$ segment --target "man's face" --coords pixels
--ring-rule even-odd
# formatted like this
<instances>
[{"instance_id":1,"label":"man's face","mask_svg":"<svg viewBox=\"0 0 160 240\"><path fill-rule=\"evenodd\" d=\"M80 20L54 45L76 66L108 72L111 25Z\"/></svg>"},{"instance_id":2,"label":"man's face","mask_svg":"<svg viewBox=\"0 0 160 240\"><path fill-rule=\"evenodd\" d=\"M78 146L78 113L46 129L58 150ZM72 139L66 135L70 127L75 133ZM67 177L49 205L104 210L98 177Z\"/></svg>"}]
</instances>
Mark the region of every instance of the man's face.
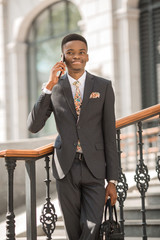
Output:
<instances>
[{"instance_id":1,"label":"man's face","mask_svg":"<svg viewBox=\"0 0 160 240\"><path fill-rule=\"evenodd\" d=\"M85 43L81 41L77 40L73 41L71 41L66 43L63 47L63 53L65 57L65 62L68 69L68 71L80 72L84 71L85 66L87 61L88 61L87 47Z\"/></svg>"}]
</instances>

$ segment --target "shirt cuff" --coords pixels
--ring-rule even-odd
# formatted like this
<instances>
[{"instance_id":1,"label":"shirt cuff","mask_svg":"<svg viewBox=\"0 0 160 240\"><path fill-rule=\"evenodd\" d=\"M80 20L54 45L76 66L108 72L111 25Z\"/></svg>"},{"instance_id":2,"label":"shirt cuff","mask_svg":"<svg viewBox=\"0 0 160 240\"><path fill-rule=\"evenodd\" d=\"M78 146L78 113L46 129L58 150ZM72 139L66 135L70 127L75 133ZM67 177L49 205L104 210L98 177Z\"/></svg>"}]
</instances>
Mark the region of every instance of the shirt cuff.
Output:
<instances>
[{"instance_id":1,"label":"shirt cuff","mask_svg":"<svg viewBox=\"0 0 160 240\"><path fill-rule=\"evenodd\" d=\"M45 87L43 88L43 92L47 94L51 94L52 92L53 91L49 90Z\"/></svg>"},{"instance_id":2,"label":"shirt cuff","mask_svg":"<svg viewBox=\"0 0 160 240\"><path fill-rule=\"evenodd\" d=\"M110 180L108 181L112 183L115 184L116 187L118 182L115 180Z\"/></svg>"}]
</instances>

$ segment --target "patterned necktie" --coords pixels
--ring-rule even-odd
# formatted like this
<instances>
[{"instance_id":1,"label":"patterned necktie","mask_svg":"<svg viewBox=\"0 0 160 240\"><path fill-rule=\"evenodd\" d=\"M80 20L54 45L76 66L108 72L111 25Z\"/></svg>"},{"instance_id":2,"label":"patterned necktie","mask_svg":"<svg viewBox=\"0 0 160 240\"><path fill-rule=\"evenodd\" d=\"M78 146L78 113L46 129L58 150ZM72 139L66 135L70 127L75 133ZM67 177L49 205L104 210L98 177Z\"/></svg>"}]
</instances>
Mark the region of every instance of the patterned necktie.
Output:
<instances>
[{"instance_id":1,"label":"patterned necktie","mask_svg":"<svg viewBox=\"0 0 160 240\"><path fill-rule=\"evenodd\" d=\"M79 90L80 83L79 81L75 81L73 84L76 88L76 92L74 98L74 102L76 111L78 118L77 122L78 122L80 114L82 99L80 93L80 88ZM77 148L77 152L82 152L82 149L80 145L80 141L78 140Z\"/></svg>"}]
</instances>

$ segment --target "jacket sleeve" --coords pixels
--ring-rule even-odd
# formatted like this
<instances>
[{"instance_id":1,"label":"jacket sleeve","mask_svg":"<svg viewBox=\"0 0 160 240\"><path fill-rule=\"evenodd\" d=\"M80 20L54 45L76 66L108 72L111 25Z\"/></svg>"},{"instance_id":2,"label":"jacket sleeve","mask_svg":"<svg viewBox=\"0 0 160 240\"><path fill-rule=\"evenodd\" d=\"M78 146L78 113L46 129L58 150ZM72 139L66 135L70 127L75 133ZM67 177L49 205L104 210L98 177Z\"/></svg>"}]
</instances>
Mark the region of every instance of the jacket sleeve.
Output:
<instances>
[{"instance_id":1,"label":"jacket sleeve","mask_svg":"<svg viewBox=\"0 0 160 240\"><path fill-rule=\"evenodd\" d=\"M32 132L32 133L36 133L42 129L45 124L45 123L50 116L53 111L51 101L51 94L46 94L43 92L40 96L37 102L34 106L32 110L29 114L27 121L27 124L28 130Z\"/></svg>"},{"instance_id":2,"label":"jacket sleeve","mask_svg":"<svg viewBox=\"0 0 160 240\"><path fill-rule=\"evenodd\" d=\"M104 140L105 148L106 168L106 178L108 181L111 180L118 180L118 176L119 164L117 149L116 142L116 137L115 118L114 105L115 99L113 89L110 81L109 81L106 89L106 93L105 97L103 113L103 128Z\"/></svg>"}]
</instances>

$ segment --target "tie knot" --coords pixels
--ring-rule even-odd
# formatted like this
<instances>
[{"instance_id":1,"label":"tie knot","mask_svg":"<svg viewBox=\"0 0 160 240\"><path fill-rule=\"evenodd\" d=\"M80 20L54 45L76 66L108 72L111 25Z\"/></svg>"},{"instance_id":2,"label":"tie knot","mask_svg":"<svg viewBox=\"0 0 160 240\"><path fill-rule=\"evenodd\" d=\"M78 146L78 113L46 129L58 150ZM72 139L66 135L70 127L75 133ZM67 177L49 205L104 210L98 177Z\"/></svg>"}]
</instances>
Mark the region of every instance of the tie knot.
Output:
<instances>
[{"instance_id":1,"label":"tie knot","mask_svg":"<svg viewBox=\"0 0 160 240\"><path fill-rule=\"evenodd\" d=\"M80 86L80 85L81 84L78 80L74 82L73 85L77 86L76 87L76 88Z\"/></svg>"}]
</instances>

